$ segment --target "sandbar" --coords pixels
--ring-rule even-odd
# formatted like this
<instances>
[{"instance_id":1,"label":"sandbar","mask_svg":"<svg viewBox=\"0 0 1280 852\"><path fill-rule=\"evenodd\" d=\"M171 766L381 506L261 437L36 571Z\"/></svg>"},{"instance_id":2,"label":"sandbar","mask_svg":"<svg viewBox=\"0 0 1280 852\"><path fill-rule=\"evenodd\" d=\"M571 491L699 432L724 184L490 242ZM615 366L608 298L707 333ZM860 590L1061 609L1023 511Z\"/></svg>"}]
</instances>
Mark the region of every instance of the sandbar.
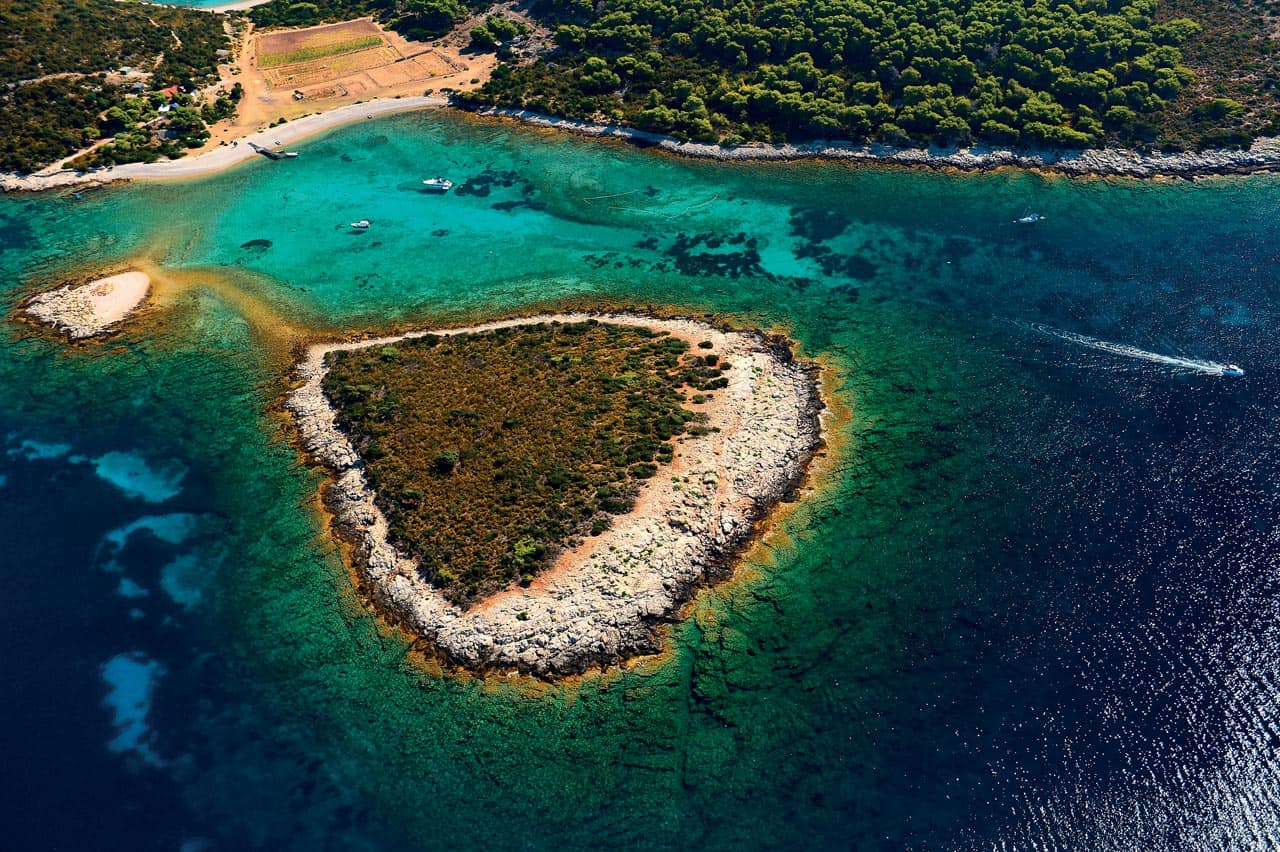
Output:
<instances>
[{"instance_id":1,"label":"sandbar","mask_svg":"<svg viewBox=\"0 0 1280 852\"><path fill-rule=\"evenodd\" d=\"M26 315L66 332L73 339L82 339L102 334L121 322L145 300L150 289L151 278L143 271L130 270L78 285L69 285L35 296L25 307Z\"/></svg>"}]
</instances>

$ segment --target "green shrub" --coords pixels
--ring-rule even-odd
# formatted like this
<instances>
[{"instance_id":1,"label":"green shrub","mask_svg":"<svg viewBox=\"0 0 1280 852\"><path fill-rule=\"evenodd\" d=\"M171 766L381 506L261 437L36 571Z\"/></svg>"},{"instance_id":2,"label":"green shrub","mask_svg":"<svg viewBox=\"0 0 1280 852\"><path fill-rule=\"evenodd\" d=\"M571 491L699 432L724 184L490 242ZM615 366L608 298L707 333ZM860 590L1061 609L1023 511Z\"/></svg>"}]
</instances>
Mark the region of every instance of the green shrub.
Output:
<instances>
[{"instance_id":1,"label":"green shrub","mask_svg":"<svg viewBox=\"0 0 1280 852\"><path fill-rule=\"evenodd\" d=\"M697 419L680 405L691 375L701 381L712 353L690 355L685 344L660 332L598 323L517 327L496 333L421 338L330 355L324 390L365 463L365 474L389 523L392 540L407 553L419 555L421 575L438 586L450 600L463 606L512 582L528 582L568 543L609 528L609 516L632 510L639 480L653 475L675 452L668 440Z\"/></svg>"}]
</instances>

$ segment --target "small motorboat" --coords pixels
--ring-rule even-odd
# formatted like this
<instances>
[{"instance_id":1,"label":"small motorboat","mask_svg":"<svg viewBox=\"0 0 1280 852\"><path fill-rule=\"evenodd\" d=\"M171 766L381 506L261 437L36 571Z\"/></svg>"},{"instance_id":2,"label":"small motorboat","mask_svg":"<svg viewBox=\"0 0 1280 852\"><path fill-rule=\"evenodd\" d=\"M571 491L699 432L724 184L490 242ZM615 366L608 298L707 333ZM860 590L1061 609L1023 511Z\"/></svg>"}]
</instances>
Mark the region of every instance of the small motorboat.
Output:
<instances>
[{"instance_id":1,"label":"small motorboat","mask_svg":"<svg viewBox=\"0 0 1280 852\"><path fill-rule=\"evenodd\" d=\"M424 187L428 190L438 192L446 192L454 186L453 182L443 177L436 177L429 179L423 180Z\"/></svg>"},{"instance_id":2,"label":"small motorboat","mask_svg":"<svg viewBox=\"0 0 1280 852\"><path fill-rule=\"evenodd\" d=\"M370 221L366 219L362 219L351 223L350 227L355 230L367 230L370 226Z\"/></svg>"},{"instance_id":3,"label":"small motorboat","mask_svg":"<svg viewBox=\"0 0 1280 852\"><path fill-rule=\"evenodd\" d=\"M1022 224L1032 224L1040 221L1044 218L1039 212L1032 212L1016 220L1017 223Z\"/></svg>"},{"instance_id":4,"label":"small motorboat","mask_svg":"<svg viewBox=\"0 0 1280 852\"><path fill-rule=\"evenodd\" d=\"M299 153L295 151L289 152L283 152L283 156L286 158L295 158L299 156Z\"/></svg>"},{"instance_id":5,"label":"small motorboat","mask_svg":"<svg viewBox=\"0 0 1280 852\"><path fill-rule=\"evenodd\" d=\"M1232 364L1226 364L1221 370L1221 375L1225 377L1243 377L1245 374L1244 370L1239 366Z\"/></svg>"}]
</instances>

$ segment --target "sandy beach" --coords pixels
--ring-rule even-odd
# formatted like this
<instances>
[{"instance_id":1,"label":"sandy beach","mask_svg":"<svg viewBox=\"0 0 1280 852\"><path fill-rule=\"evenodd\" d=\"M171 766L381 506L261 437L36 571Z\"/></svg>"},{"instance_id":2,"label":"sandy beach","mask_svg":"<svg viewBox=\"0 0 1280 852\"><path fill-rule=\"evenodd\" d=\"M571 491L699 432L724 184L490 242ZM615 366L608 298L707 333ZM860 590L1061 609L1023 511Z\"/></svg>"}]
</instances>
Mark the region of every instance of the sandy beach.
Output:
<instances>
[{"instance_id":1,"label":"sandy beach","mask_svg":"<svg viewBox=\"0 0 1280 852\"><path fill-rule=\"evenodd\" d=\"M445 662L477 671L517 671L546 679L573 674L660 650L663 624L672 621L696 589L732 572L731 557L749 541L774 504L795 490L822 441L816 367L793 360L788 342L752 332L725 331L700 321L625 314L572 314L515 319L462 328L427 330L378 339L313 345L298 366L299 387L286 399L306 450L333 477L324 494L338 534L351 545L354 566L377 610L418 637ZM454 606L419 575L415 560L397 551L388 538L387 523L364 476L363 467L322 390L328 352L380 346L430 333L444 336L540 322L579 322L587 320L664 330L690 342L710 340L722 358L733 363L729 383L704 410L711 431L678 439L674 461L643 487L633 511L617 518L610 529L565 552L527 588L512 587L465 611Z\"/></svg>"},{"instance_id":2,"label":"sandy beach","mask_svg":"<svg viewBox=\"0 0 1280 852\"><path fill-rule=\"evenodd\" d=\"M28 176L0 175L0 189L7 191L37 191L83 184L99 184L122 180L183 180L211 175L262 155L253 150L250 143L273 149L282 149L307 138L347 124L377 116L448 105L446 99L431 95L389 99L381 99L339 107L326 112L305 116L278 126L265 128L242 137L237 143L217 147L195 156L152 163L133 163L87 172L64 169L52 172L38 172Z\"/></svg>"},{"instance_id":3,"label":"sandy beach","mask_svg":"<svg viewBox=\"0 0 1280 852\"><path fill-rule=\"evenodd\" d=\"M143 272L131 270L102 278L82 285L69 285L34 297L25 308L25 312L34 319L64 331L73 339L83 339L104 333L126 318L147 298L151 282L149 276Z\"/></svg>"},{"instance_id":4,"label":"sandy beach","mask_svg":"<svg viewBox=\"0 0 1280 852\"><path fill-rule=\"evenodd\" d=\"M207 11L213 13L223 13L235 11L244 11L271 1L269 0L239 0L235 2L206 7L194 7L202 11Z\"/></svg>"}]
</instances>

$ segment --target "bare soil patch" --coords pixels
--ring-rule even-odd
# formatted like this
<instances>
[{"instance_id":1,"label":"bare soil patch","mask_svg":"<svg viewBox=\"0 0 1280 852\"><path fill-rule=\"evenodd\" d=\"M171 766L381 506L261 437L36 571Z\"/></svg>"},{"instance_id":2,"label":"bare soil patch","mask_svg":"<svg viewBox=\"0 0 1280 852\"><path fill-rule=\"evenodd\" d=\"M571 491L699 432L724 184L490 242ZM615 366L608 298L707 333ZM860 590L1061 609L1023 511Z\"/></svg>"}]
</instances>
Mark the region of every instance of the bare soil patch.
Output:
<instances>
[{"instance_id":1,"label":"bare soil patch","mask_svg":"<svg viewBox=\"0 0 1280 852\"><path fill-rule=\"evenodd\" d=\"M336 104L365 98L421 95L427 88L467 90L486 80L492 68L492 57L465 55L447 39L435 42L412 42L366 18L337 24L256 34L247 39L239 64L242 72L236 75L246 90L240 123L287 119ZM376 45L360 47L376 36ZM281 58L297 60L280 62Z\"/></svg>"},{"instance_id":2,"label":"bare soil patch","mask_svg":"<svg viewBox=\"0 0 1280 852\"><path fill-rule=\"evenodd\" d=\"M264 78L270 86L277 88L286 86L297 88L328 82L395 63L401 58L395 50L384 43L373 47L339 55L329 55L305 61L271 67L261 66Z\"/></svg>"},{"instance_id":3,"label":"bare soil patch","mask_svg":"<svg viewBox=\"0 0 1280 852\"><path fill-rule=\"evenodd\" d=\"M263 33L252 30L237 31L235 59L221 66L222 78L204 93L206 101L240 83L244 92L235 117L210 126L211 137L200 153L232 145L269 126L375 99L420 99L426 93L475 90L488 79L497 61L493 54L464 53L467 39L465 31L431 42L412 41L379 26L374 20L366 18L340 24ZM384 43L380 47L263 69L258 58L265 51L291 50L318 44L334 44L376 32Z\"/></svg>"}]
</instances>

